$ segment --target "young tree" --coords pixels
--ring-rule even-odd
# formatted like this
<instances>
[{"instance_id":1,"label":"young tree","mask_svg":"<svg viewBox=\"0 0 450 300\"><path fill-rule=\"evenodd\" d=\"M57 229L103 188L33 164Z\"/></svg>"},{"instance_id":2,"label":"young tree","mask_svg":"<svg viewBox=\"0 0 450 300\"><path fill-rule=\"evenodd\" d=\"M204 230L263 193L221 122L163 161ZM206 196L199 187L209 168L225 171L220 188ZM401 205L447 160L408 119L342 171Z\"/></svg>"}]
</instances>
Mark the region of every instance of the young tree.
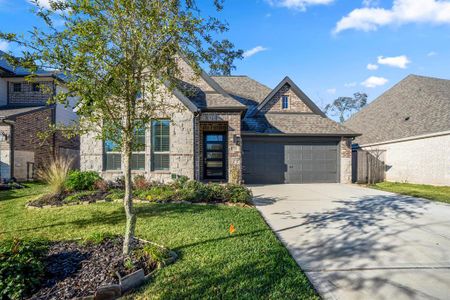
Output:
<instances>
[{"instance_id":1,"label":"young tree","mask_svg":"<svg viewBox=\"0 0 450 300\"><path fill-rule=\"evenodd\" d=\"M367 104L367 94L358 92L354 94L354 97L340 97L336 99L330 104L325 107L325 113L334 116L339 116L340 122L342 123L346 120L348 116L352 114L353 112L358 111L362 108Z\"/></svg>"},{"instance_id":2,"label":"young tree","mask_svg":"<svg viewBox=\"0 0 450 300\"><path fill-rule=\"evenodd\" d=\"M198 76L200 70L199 63L209 63L213 72L229 73L233 66L233 59L241 57L242 51L235 51L232 44L226 40L216 40L212 34L219 35L227 30L227 26L216 18L202 16L194 0L58 0L50 1L51 8L47 9L39 5L39 0L34 0L36 15L44 21L45 26L41 29L35 28L27 35L20 35L12 33L0 33L0 37L24 47L23 58L15 63L33 70L44 68L58 70L65 75L67 91L56 95L51 101L67 104L70 96L78 98L76 108L81 120L79 130L95 131L98 138L111 139L122 151L122 170L125 180L124 206L126 217L126 226L123 251L126 256L130 251L130 243L134 236L136 217L132 202L131 153L136 144L133 138L135 131L149 122L153 118L170 115L177 107L164 101L165 95L175 88L182 71L178 60L182 56L193 68ZM218 12L222 9L222 0L211 0ZM55 26L55 21L64 23L63 27Z\"/></svg>"}]
</instances>

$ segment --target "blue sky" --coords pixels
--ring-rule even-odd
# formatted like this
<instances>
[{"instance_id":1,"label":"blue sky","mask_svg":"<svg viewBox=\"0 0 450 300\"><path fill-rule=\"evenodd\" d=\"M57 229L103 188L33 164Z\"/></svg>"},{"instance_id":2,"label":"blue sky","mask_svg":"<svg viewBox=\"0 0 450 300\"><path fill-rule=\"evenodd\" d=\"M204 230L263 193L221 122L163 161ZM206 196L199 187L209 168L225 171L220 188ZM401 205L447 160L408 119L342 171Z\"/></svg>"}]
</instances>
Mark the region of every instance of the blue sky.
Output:
<instances>
[{"instance_id":1,"label":"blue sky","mask_svg":"<svg viewBox=\"0 0 450 300\"><path fill-rule=\"evenodd\" d=\"M225 35L239 48L247 51L247 57L237 63L237 68L233 73L238 75L247 74L272 88L288 74L321 108L339 96L350 96L355 92L366 92L372 100L410 73L450 79L450 0L225 0L225 7L219 16L228 21L231 30ZM25 0L0 0L0 27L1 31L24 32L37 24L36 18L30 13L31 5ZM198 0L199 6L206 13L213 13L210 4L212 0ZM14 51L13 46L0 42L0 49Z\"/></svg>"}]
</instances>

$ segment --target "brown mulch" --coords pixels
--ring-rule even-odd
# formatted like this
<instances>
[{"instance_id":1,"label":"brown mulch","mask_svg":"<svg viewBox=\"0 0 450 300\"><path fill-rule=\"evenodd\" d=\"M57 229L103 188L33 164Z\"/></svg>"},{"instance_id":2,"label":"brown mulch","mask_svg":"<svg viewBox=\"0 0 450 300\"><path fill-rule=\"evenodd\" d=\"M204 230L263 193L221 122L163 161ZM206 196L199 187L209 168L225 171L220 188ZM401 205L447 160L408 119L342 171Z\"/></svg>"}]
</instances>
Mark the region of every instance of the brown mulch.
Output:
<instances>
[{"instance_id":1,"label":"brown mulch","mask_svg":"<svg viewBox=\"0 0 450 300\"><path fill-rule=\"evenodd\" d=\"M133 268L128 269L124 267L124 258L122 254L122 246L123 238L119 237L109 238L98 244L92 243L85 244L78 242L70 241L56 242L50 245L47 257L45 262L46 268L46 277L40 289L36 291L30 299L36 300L39 299L71 299L93 295L99 286L119 283L117 272L122 276L126 275L143 268L146 274L157 268L156 263L150 262L148 258L138 257L135 255L131 255ZM138 248L144 245L142 242L136 240L133 244L133 248Z\"/></svg>"}]
</instances>

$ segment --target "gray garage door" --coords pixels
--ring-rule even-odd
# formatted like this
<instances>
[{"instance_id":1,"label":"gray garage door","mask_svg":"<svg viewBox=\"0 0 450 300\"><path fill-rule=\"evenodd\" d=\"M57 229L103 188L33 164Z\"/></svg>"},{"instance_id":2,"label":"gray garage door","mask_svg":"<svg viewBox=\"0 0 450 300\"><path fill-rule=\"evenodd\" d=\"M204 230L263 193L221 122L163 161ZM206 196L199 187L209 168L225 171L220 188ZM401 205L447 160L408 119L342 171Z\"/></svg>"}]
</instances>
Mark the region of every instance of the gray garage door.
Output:
<instances>
[{"instance_id":1,"label":"gray garage door","mask_svg":"<svg viewBox=\"0 0 450 300\"><path fill-rule=\"evenodd\" d=\"M338 142L334 140L322 139L288 138L275 137L257 138L245 137L243 143L243 172L244 182L248 184L266 184L289 183L333 183L338 182Z\"/></svg>"}]
</instances>

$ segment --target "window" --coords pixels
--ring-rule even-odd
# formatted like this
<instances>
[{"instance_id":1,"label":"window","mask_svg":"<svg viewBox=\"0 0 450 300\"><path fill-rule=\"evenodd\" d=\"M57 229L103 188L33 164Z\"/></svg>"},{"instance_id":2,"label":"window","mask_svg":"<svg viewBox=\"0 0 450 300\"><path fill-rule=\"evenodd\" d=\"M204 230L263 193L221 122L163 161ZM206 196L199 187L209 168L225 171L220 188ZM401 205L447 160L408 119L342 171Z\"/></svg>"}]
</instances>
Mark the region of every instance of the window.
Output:
<instances>
[{"instance_id":1,"label":"window","mask_svg":"<svg viewBox=\"0 0 450 300\"><path fill-rule=\"evenodd\" d=\"M14 83L13 86L13 91L16 92L21 92L21 87L22 87L21 83Z\"/></svg>"},{"instance_id":2,"label":"window","mask_svg":"<svg viewBox=\"0 0 450 300\"><path fill-rule=\"evenodd\" d=\"M289 107L289 96L285 95L283 95L282 98L282 109L288 109Z\"/></svg>"},{"instance_id":3,"label":"window","mask_svg":"<svg viewBox=\"0 0 450 300\"><path fill-rule=\"evenodd\" d=\"M152 123L152 170L156 171L161 170L169 170L170 168L170 120L153 120Z\"/></svg>"},{"instance_id":4,"label":"window","mask_svg":"<svg viewBox=\"0 0 450 300\"><path fill-rule=\"evenodd\" d=\"M131 160L131 170L145 170L145 128L140 127L135 129L133 149ZM115 142L111 140L105 140L104 144L105 154L105 170L121 170L121 149L119 145Z\"/></svg>"},{"instance_id":5,"label":"window","mask_svg":"<svg viewBox=\"0 0 450 300\"><path fill-rule=\"evenodd\" d=\"M40 88L39 83L32 83L32 91L35 92L40 92Z\"/></svg>"}]
</instances>

